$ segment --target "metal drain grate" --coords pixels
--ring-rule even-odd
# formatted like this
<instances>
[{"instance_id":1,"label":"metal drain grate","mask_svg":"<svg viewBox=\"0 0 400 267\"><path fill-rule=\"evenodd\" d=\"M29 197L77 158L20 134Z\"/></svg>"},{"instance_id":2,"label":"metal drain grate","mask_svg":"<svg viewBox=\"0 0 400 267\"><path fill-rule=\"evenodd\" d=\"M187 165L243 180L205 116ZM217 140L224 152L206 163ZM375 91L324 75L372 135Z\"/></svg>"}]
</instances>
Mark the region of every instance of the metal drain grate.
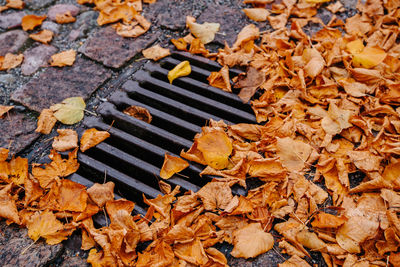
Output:
<instances>
[{"instance_id":1,"label":"metal drain grate","mask_svg":"<svg viewBox=\"0 0 400 267\"><path fill-rule=\"evenodd\" d=\"M163 163L165 151L172 155L178 155L182 149L187 149L191 146L194 135L199 132L209 119L222 120L229 124L242 122L251 123L256 123L255 117L249 105L243 104L237 96L208 85L207 79L211 71L218 71L220 67L217 63L188 53L175 53L158 64L150 63L145 64L144 69L136 72L132 78L123 84L122 91L115 92L106 103L101 104L98 109L101 118L87 118L84 123L87 127L102 130L108 130L112 136L97 146L77 156L81 166L77 173L70 178L75 181L89 186L94 182L103 182L105 176L116 184L116 192L121 196L137 203L134 212L144 214L142 195L153 198L162 193L158 190L159 171ZM179 185L184 190L196 191L210 179L200 178L199 174L204 167L192 162L181 174L189 179L176 175L166 181L174 186ZM192 71L190 76L176 79L172 86L167 79L168 71L185 59L191 63ZM151 124L141 121L123 113L124 108L132 105L142 106L149 110L153 118ZM237 194L244 194L244 189L236 188ZM233 70L230 75L235 76L241 72Z\"/></svg>"}]
</instances>

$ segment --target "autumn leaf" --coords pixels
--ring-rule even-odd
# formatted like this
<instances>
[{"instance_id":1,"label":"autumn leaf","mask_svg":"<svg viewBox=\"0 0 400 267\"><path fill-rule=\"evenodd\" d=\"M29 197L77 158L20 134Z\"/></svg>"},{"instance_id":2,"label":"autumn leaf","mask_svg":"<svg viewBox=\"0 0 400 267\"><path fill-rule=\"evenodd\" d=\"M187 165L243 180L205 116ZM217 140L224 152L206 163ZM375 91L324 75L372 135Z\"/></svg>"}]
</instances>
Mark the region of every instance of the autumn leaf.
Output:
<instances>
[{"instance_id":1,"label":"autumn leaf","mask_svg":"<svg viewBox=\"0 0 400 267\"><path fill-rule=\"evenodd\" d=\"M233 257L253 258L270 250L273 246L274 240L271 234L264 232L262 228L260 223L252 223L238 230L236 230L233 234L234 239L233 240L234 247L231 253Z\"/></svg>"},{"instance_id":2,"label":"autumn leaf","mask_svg":"<svg viewBox=\"0 0 400 267\"><path fill-rule=\"evenodd\" d=\"M147 49L144 49L142 52L144 57L148 59L151 59L155 61L159 61L158 60L170 55L171 54L169 49L167 48L163 48L158 44L154 46Z\"/></svg>"},{"instance_id":3,"label":"autumn leaf","mask_svg":"<svg viewBox=\"0 0 400 267\"><path fill-rule=\"evenodd\" d=\"M110 134L106 131L98 131L96 128L86 129L82 136L80 142L81 143L80 148L81 151L84 152L90 148L95 146L102 142L109 137L110 137Z\"/></svg>"},{"instance_id":4,"label":"autumn leaf","mask_svg":"<svg viewBox=\"0 0 400 267\"><path fill-rule=\"evenodd\" d=\"M17 207L15 201L10 194L10 191L12 187L12 184L7 184L4 188L0 190L0 217L5 218L15 223L20 224L20 219L18 213Z\"/></svg>"},{"instance_id":5,"label":"autumn leaf","mask_svg":"<svg viewBox=\"0 0 400 267\"><path fill-rule=\"evenodd\" d=\"M0 162L2 162L6 160L8 158L9 150L5 148L0 148Z\"/></svg>"},{"instance_id":6,"label":"autumn leaf","mask_svg":"<svg viewBox=\"0 0 400 267\"><path fill-rule=\"evenodd\" d=\"M23 54L16 55L9 53L7 53L4 57L0 57L0 70L7 70L12 69L20 65L22 62L24 58Z\"/></svg>"},{"instance_id":7,"label":"autumn leaf","mask_svg":"<svg viewBox=\"0 0 400 267\"><path fill-rule=\"evenodd\" d=\"M146 108L138 106L130 106L123 110L123 113L138 119L144 121L148 123L151 123L152 119L152 117L150 113Z\"/></svg>"},{"instance_id":8,"label":"autumn leaf","mask_svg":"<svg viewBox=\"0 0 400 267\"><path fill-rule=\"evenodd\" d=\"M214 130L204 134L197 139L197 148L201 151L204 158L207 164L208 165L215 169L222 169L226 168L229 162L229 157L232 152L232 145L231 141L224 131Z\"/></svg>"},{"instance_id":9,"label":"autumn leaf","mask_svg":"<svg viewBox=\"0 0 400 267\"><path fill-rule=\"evenodd\" d=\"M202 199L204 207L207 210L226 209L233 197L231 190L228 184L223 182L209 182L196 193Z\"/></svg>"},{"instance_id":10,"label":"autumn leaf","mask_svg":"<svg viewBox=\"0 0 400 267\"><path fill-rule=\"evenodd\" d=\"M171 70L168 73L168 79L171 85L176 78L177 78L190 75L191 71L191 69L189 61L183 61L177 65Z\"/></svg>"},{"instance_id":11,"label":"autumn leaf","mask_svg":"<svg viewBox=\"0 0 400 267\"><path fill-rule=\"evenodd\" d=\"M219 23L212 23L206 22L202 24L199 24L195 22L196 21L187 17L186 23L192 34L197 38L204 44L207 44L213 41L215 37L215 34L219 31L220 25Z\"/></svg>"},{"instance_id":12,"label":"autumn leaf","mask_svg":"<svg viewBox=\"0 0 400 267\"><path fill-rule=\"evenodd\" d=\"M386 56L387 55L385 51L379 48L371 47L365 47L362 51L361 53L354 54L353 59L353 65L356 67L372 68L378 65L383 62Z\"/></svg>"},{"instance_id":13,"label":"autumn leaf","mask_svg":"<svg viewBox=\"0 0 400 267\"><path fill-rule=\"evenodd\" d=\"M173 43L177 50L187 51L187 47L188 43L183 39L185 38L181 38L177 39L171 39L172 44Z\"/></svg>"},{"instance_id":14,"label":"autumn leaf","mask_svg":"<svg viewBox=\"0 0 400 267\"><path fill-rule=\"evenodd\" d=\"M41 212L36 212L27 223L28 232L28 236L35 241L36 241L41 237L45 238L48 244L54 244L59 243L63 240L67 239L67 238L62 231L64 228L62 223L58 220L57 220L55 215L50 211L45 211ZM60 239L58 241L52 242L55 236L59 235Z\"/></svg>"},{"instance_id":15,"label":"autumn leaf","mask_svg":"<svg viewBox=\"0 0 400 267\"><path fill-rule=\"evenodd\" d=\"M57 131L59 135L55 137L52 146L56 151L65 151L73 149L77 147L78 145L78 136L76 132L74 130L70 129L58 129Z\"/></svg>"},{"instance_id":16,"label":"autumn leaf","mask_svg":"<svg viewBox=\"0 0 400 267\"><path fill-rule=\"evenodd\" d=\"M56 22L60 24L64 24L71 23L76 21L76 18L72 16L70 11L65 12L67 13L56 14Z\"/></svg>"},{"instance_id":17,"label":"autumn leaf","mask_svg":"<svg viewBox=\"0 0 400 267\"><path fill-rule=\"evenodd\" d=\"M231 87L229 73L229 68L226 66L225 66L221 68L219 72L211 72L210 76L207 79L210 85L214 87L216 87L228 92L232 92Z\"/></svg>"},{"instance_id":18,"label":"autumn leaf","mask_svg":"<svg viewBox=\"0 0 400 267\"><path fill-rule=\"evenodd\" d=\"M25 3L21 0L6 0L7 4L6 3L6 7L16 9L23 9L25 7Z\"/></svg>"},{"instance_id":19,"label":"autumn leaf","mask_svg":"<svg viewBox=\"0 0 400 267\"><path fill-rule=\"evenodd\" d=\"M114 190L115 184L112 182L108 182L104 184L100 184L96 183L86 191L94 203L101 208L107 203L105 202L112 201L114 198Z\"/></svg>"},{"instance_id":20,"label":"autumn leaf","mask_svg":"<svg viewBox=\"0 0 400 267\"><path fill-rule=\"evenodd\" d=\"M72 97L70 98L64 99L61 103L53 105L49 108L54 112L54 117L59 121L64 124L71 125L76 123L82 120L84 116L84 111L86 107L86 105L82 97Z\"/></svg>"},{"instance_id":21,"label":"autumn leaf","mask_svg":"<svg viewBox=\"0 0 400 267\"><path fill-rule=\"evenodd\" d=\"M174 174L179 172L183 170L189 166L188 162L178 157L172 156L166 153L163 165L160 171L160 177L164 179L168 179L174 175Z\"/></svg>"},{"instance_id":22,"label":"autumn leaf","mask_svg":"<svg viewBox=\"0 0 400 267\"><path fill-rule=\"evenodd\" d=\"M14 108L14 106L8 106L0 105L0 119L5 117L5 113L6 115L10 110Z\"/></svg>"},{"instance_id":23,"label":"autumn leaf","mask_svg":"<svg viewBox=\"0 0 400 267\"><path fill-rule=\"evenodd\" d=\"M31 15L27 15L22 18L21 24L24 31L32 30L36 27L41 25L43 21L48 17L44 15L43 16Z\"/></svg>"},{"instance_id":24,"label":"autumn leaf","mask_svg":"<svg viewBox=\"0 0 400 267\"><path fill-rule=\"evenodd\" d=\"M75 51L71 49L52 55L51 58L51 63L50 61L51 66L63 67L66 66L72 66L75 61L76 57L76 51Z\"/></svg>"},{"instance_id":25,"label":"autumn leaf","mask_svg":"<svg viewBox=\"0 0 400 267\"><path fill-rule=\"evenodd\" d=\"M299 171L308 166L306 164L309 160L314 150L310 145L298 140L294 140L288 137L283 138L277 138L277 154L281 160L283 166L289 170L294 172Z\"/></svg>"},{"instance_id":26,"label":"autumn leaf","mask_svg":"<svg viewBox=\"0 0 400 267\"><path fill-rule=\"evenodd\" d=\"M244 8L243 11L249 19L256 21L266 21L268 16L270 14L268 10L263 8Z\"/></svg>"},{"instance_id":27,"label":"autumn leaf","mask_svg":"<svg viewBox=\"0 0 400 267\"><path fill-rule=\"evenodd\" d=\"M313 227L322 228L336 228L340 226L344 223L346 222L346 218L340 217L335 216L327 213L321 212L315 216L314 222L313 220L312 225Z\"/></svg>"},{"instance_id":28,"label":"autumn leaf","mask_svg":"<svg viewBox=\"0 0 400 267\"><path fill-rule=\"evenodd\" d=\"M44 134L49 134L53 128L57 121L57 119L54 115L53 111L50 109L43 109L38 119L37 126L36 130L34 131Z\"/></svg>"},{"instance_id":29,"label":"autumn leaf","mask_svg":"<svg viewBox=\"0 0 400 267\"><path fill-rule=\"evenodd\" d=\"M39 32L34 34L30 34L29 37L36 41L46 44L47 44L52 40L54 33L52 31L45 29Z\"/></svg>"},{"instance_id":30,"label":"autumn leaf","mask_svg":"<svg viewBox=\"0 0 400 267\"><path fill-rule=\"evenodd\" d=\"M0 161L0 179L5 182L10 183L12 182L16 185L20 185L24 183L25 179L27 179L28 175L28 161L26 158L16 157L18 158L13 158L8 162L4 161Z\"/></svg>"}]
</instances>

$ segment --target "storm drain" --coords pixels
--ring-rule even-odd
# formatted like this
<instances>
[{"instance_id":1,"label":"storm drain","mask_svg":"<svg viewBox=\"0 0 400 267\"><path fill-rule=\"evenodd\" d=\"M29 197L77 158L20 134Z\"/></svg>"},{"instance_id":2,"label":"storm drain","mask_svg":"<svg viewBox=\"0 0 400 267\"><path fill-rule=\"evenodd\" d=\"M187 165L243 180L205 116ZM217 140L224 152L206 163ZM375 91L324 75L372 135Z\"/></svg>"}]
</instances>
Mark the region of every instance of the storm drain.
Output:
<instances>
[{"instance_id":1,"label":"storm drain","mask_svg":"<svg viewBox=\"0 0 400 267\"><path fill-rule=\"evenodd\" d=\"M214 120L224 120L227 124L242 123L256 123L255 117L249 105L243 104L235 94L228 93L208 85L207 78L212 71L218 71L221 66L215 62L187 53L175 53L158 64L149 62L122 86L121 90L116 92L104 103L99 106L98 111L101 117L90 117L84 121L86 127L109 131L111 136L102 143L84 153L78 153L78 159L81 165L77 173L72 176L72 180L89 186L94 182L102 183L105 179L116 184L116 192L119 196L136 202L134 212L144 214L143 193L146 197L154 198L161 193L158 188L159 174L166 152L172 155L179 155L182 149L189 149L196 133L201 132L201 127L205 125L210 118ZM191 190L195 192L211 180L198 175L204 167L192 161L189 167L166 181L173 186L179 185L182 190ZM190 76L179 78L174 81L173 85L169 84L167 77L168 71L184 60L189 60L193 71ZM123 113L124 109L133 105L140 106L148 109L153 118L151 124L142 121ZM240 71L233 70L230 74L235 77ZM241 194L240 188L236 188L236 193Z\"/></svg>"}]
</instances>

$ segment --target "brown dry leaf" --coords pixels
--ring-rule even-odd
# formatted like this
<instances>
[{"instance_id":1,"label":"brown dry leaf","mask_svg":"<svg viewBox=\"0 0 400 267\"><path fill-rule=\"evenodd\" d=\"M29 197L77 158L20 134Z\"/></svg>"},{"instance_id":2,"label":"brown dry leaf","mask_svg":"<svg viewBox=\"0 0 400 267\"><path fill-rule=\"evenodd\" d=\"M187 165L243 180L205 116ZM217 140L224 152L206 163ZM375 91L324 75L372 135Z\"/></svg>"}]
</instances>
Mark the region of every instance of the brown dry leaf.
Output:
<instances>
[{"instance_id":1,"label":"brown dry leaf","mask_svg":"<svg viewBox=\"0 0 400 267\"><path fill-rule=\"evenodd\" d=\"M209 166L217 170L227 168L229 161L229 157L232 152L232 143L231 141L225 132L217 130L213 130L206 133L201 136L201 137L197 139L197 147L199 151L201 151L205 161Z\"/></svg>"},{"instance_id":2,"label":"brown dry leaf","mask_svg":"<svg viewBox=\"0 0 400 267\"><path fill-rule=\"evenodd\" d=\"M0 217L5 218L12 222L19 224L21 223L20 220L18 213L17 207L15 201L11 195L10 194L11 189L12 187L12 183L7 185L2 189L0 191Z\"/></svg>"},{"instance_id":3,"label":"brown dry leaf","mask_svg":"<svg viewBox=\"0 0 400 267\"><path fill-rule=\"evenodd\" d=\"M71 23L76 21L76 18L72 16L70 11L65 12L67 13L60 14L56 14L56 22L60 24L64 24Z\"/></svg>"},{"instance_id":4,"label":"brown dry leaf","mask_svg":"<svg viewBox=\"0 0 400 267\"><path fill-rule=\"evenodd\" d=\"M41 25L43 21L48 17L44 15L43 16L31 15L27 15L22 18L21 24L24 31L32 30L36 27Z\"/></svg>"},{"instance_id":5,"label":"brown dry leaf","mask_svg":"<svg viewBox=\"0 0 400 267\"><path fill-rule=\"evenodd\" d=\"M218 209L223 210L228 206L231 201L233 197L231 190L228 184L224 182L209 182L196 193L201 199L203 203L205 209L213 211Z\"/></svg>"},{"instance_id":6,"label":"brown dry leaf","mask_svg":"<svg viewBox=\"0 0 400 267\"><path fill-rule=\"evenodd\" d=\"M153 249L151 250L145 251L142 253L138 253L138 259L136 263L137 267L160 266L170 266L173 262L175 256L173 251L170 245L159 239L160 240L157 240L155 245Z\"/></svg>"},{"instance_id":7,"label":"brown dry leaf","mask_svg":"<svg viewBox=\"0 0 400 267\"><path fill-rule=\"evenodd\" d=\"M244 8L243 11L249 19L256 21L266 21L268 16L270 14L268 10L264 8Z\"/></svg>"},{"instance_id":8,"label":"brown dry leaf","mask_svg":"<svg viewBox=\"0 0 400 267\"><path fill-rule=\"evenodd\" d=\"M142 52L144 57L148 59L151 59L155 61L159 61L158 60L170 55L171 54L169 49L167 48L163 48L158 44L154 46L147 49L144 49Z\"/></svg>"},{"instance_id":9,"label":"brown dry leaf","mask_svg":"<svg viewBox=\"0 0 400 267\"><path fill-rule=\"evenodd\" d=\"M30 34L29 37L34 40L40 42L44 44L48 44L52 39L54 34L52 31L45 29L39 32L34 34Z\"/></svg>"},{"instance_id":10,"label":"brown dry leaf","mask_svg":"<svg viewBox=\"0 0 400 267\"><path fill-rule=\"evenodd\" d=\"M66 66L72 66L75 61L76 57L76 51L71 49L52 55L51 58L51 66L63 67Z\"/></svg>"},{"instance_id":11,"label":"brown dry leaf","mask_svg":"<svg viewBox=\"0 0 400 267\"><path fill-rule=\"evenodd\" d=\"M85 186L67 179L63 179L60 183L58 190L57 188L58 194L56 195L57 199L57 203L60 211L82 212L86 209L88 196Z\"/></svg>"},{"instance_id":12,"label":"brown dry leaf","mask_svg":"<svg viewBox=\"0 0 400 267\"><path fill-rule=\"evenodd\" d=\"M143 16L136 14L133 18L137 21L132 22L129 24L117 23L111 26L116 30L116 31L118 35L125 37L137 37L145 33L150 29L151 23L144 18Z\"/></svg>"},{"instance_id":13,"label":"brown dry leaf","mask_svg":"<svg viewBox=\"0 0 400 267\"><path fill-rule=\"evenodd\" d=\"M189 243L182 244L178 244L174 246L174 252L177 257L187 262L195 265L196 266L201 266L207 263L208 262L208 258L205 252L202 244L200 240L198 239L197 239Z\"/></svg>"},{"instance_id":14,"label":"brown dry leaf","mask_svg":"<svg viewBox=\"0 0 400 267\"><path fill-rule=\"evenodd\" d=\"M112 1L105 1L97 3L96 4L97 8L101 10L97 19L97 23L101 26L102 25L111 23L116 22L120 20L123 20L123 22L127 23L133 20L137 13L133 6L129 6L128 2L119 3L121 2L115 3L110 2ZM99 5L103 4L103 6Z\"/></svg>"},{"instance_id":15,"label":"brown dry leaf","mask_svg":"<svg viewBox=\"0 0 400 267\"><path fill-rule=\"evenodd\" d=\"M77 132L71 129L58 129L57 131L59 135L55 137L52 146L56 151L61 151L61 152L73 149L77 147L78 147L78 137Z\"/></svg>"},{"instance_id":16,"label":"brown dry leaf","mask_svg":"<svg viewBox=\"0 0 400 267\"><path fill-rule=\"evenodd\" d=\"M294 255L283 263L282 264L278 264L278 267L312 267L305 260L301 259L298 255Z\"/></svg>"},{"instance_id":17,"label":"brown dry leaf","mask_svg":"<svg viewBox=\"0 0 400 267\"><path fill-rule=\"evenodd\" d=\"M7 4L6 5L7 8L19 9L23 9L25 7L25 3L21 0L6 0Z\"/></svg>"},{"instance_id":18,"label":"brown dry leaf","mask_svg":"<svg viewBox=\"0 0 400 267\"><path fill-rule=\"evenodd\" d=\"M37 181L33 179L33 178L30 174L29 177L25 179L24 185L25 189L25 193L24 206L26 207L32 202L37 200L44 195L44 192Z\"/></svg>"},{"instance_id":19,"label":"brown dry leaf","mask_svg":"<svg viewBox=\"0 0 400 267\"><path fill-rule=\"evenodd\" d=\"M151 123L152 119L152 117L150 113L146 108L138 106L130 106L125 109L124 109L123 113L124 113L135 118L143 121L149 123Z\"/></svg>"},{"instance_id":20,"label":"brown dry leaf","mask_svg":"<svg viewBox=\"0 0 400 267\"><path fill-rule=\"evenodd\" d=\"M7 113L12 109L15 107L13 106L8 106L0 105L0 119L4 118Z\"/></svg>"},{"instance_id":21,"label":"brown dry leaf","mask_svg":"<svg viewBox=\"0 0 400 267\"><path fill-rule=\"evenodd\" d=\"M325 132L333 136L342 132L342 130L346 129L352 126L352 125L349 121L351 115L351 111L342 109L338 107L335 103L331 102L329 106L328 112L321 122L321 125Z\"/></svg>"},{"instance_id":22,"label":"brown dry leaf","mask_svg":"<svg viewBox=\"0 0 400 267\"><path fill-rule=\"evenodd\" d=\"M233 243L234 247L231 253L233 257L253 258L270 250L273 246L274 240L271 234L264 232L262 228L260 223L252 223L244 227L233 232Z\"/></svg>"},{"instance_id":23,"label":"brown dry leaf","mask_svg":"<svg viewBox=\"0 0 400 267\"><path fill-rule=\"evenodd\" d=\"M277 142L276 146L277 154L281 161L283 166L286 167L289 171L296 172L300 171L305 168L310 167L306 164L311 160L315 160L317 159L312 157L314 150L310 145L298 140L294 140L288 137L283 138L277 138Z\"/></svg>"},{"instance_id":24,"label":"brown dry leaf","mask_svg":"<svg viewBox=\"0 0 400 267\"><path fill-rule=\"evenodd\" d=\"M314 48L308 48L303 51L303 53L302 57L305 63L304 70L306 75L312 78L314 78L321 73L324 68L326 64L324 59L320 53L319 51Z\"/></svg>"},{"instance_id":25,"label":"brown dry leaf","mask_svg":"<svg viewBox=\"0 0 400 267\"><path fill-rule=\"evenodd\" d=\"M8 162L4 161L0 161L0 179L7 183L13 183L16 185L22 185L27 178L28 176L28 161L26 158L16 157L18 158L13 158Z\"/></svg>"},{"instance_id":26,"label":"brown dry leaf","mask_svg":"<svg viewBox=\"0 0 400 267\"><path fill-rule=\"evenodd\" d=\"M220 25L219 23L212 23L206 22L202 24L200 24L196 23L194 18L188 16L186 20L186 24L187 26L190 30L193 35L200 40L202 44L207 44L213 41L215 37L215 34L219 31Z\"/></svg>"},{"instance_id":27,"label":"brown dry leaf","mask_svg":"<svg viewBox=\"0 0 400 267\"><path fill-rule=\"evenodd\" d=\"M327 246L314 232L311 232L305 229L303 229L296 234L296 239L299 243L305 247L310 249L313 251L325 251Z\"/></svg>"},{"instance_id":28,"label":"brown dry leaf","mask_svg":"<svg viewBox=\"0 0 400 267\"><path fill-rule=\"evenodd\" d=\"M245 43L258 39L260 34L259 31L258 27L257 27L253 24L249 24L242 29L238 35L236 40L234 44L233 45L232 49L238 48L242 47Z\"/></svg>"},{"instance_id":29,"label":"brown dry leaf","mask_svg":"<svg viewBox=\"0 0 400 267\"><path fill-rule=\"evenodd\" d=\"M325 7L331 12L334 13L341 12L345 11L345 9L340 1L338 1L336 2L331 4Z\"/></svg>"},{"instance_id":30,"label":"brown dry leaf","mask_svg":"<svg viewBox=\"0 0 400 267\"><path fill-rule=\"evenodd\" d=\"M27 223L28 233L29 237L35 241L42 237L46 239L46 243L51 244L55 244L59 243L63 240L67 239L68 234L65 233L63 224L58 220L57 220L55 215L50 211L45 211L41 212L36 212L30 219Z\"/></svg>"},{"instance_id":31,"label":"brown dry leaf","mask_svg":"<svg viewBox=\"0 0 400 267\"><path fill-rule=\"evenodd\" d=\"M65 177L77 171L79 167L79 164L76 159L77 155L77 149L73 150L75 151L70 152L67 159L62 159L60 154L53 150L52 150L48 158L52 159L51 163L43 165L46 168L43 168L39 165L33 165L32 172L33 176L38 180L42 188L48 188L54 180L60 178Z\"/></svg>"},{"instance_id":32,"label":"brown dry leaf","mask_svg":"<svg viewBox=\"0 0 400 267\"><path fill-rule=\"evenodd\" d=\"M38 119L37 126L37 127L35 131L44 134L49 134L53 128L56 122L57 122L57 118L54 117L53 112L51 109L43 109Z\"/></svg>"},{"instance_id":33,"label":"brown dry leaf","mask_svg":"<svg viewBox=\"0 0 400 267\"><path fill-rule=\"evenodd\" d=\"M225 66L221 68L219 72L211 72L210 76L207 79L208 81L211 86L219 88L227 92L232 92L231 87L229 75L229 70L228 66Z\"/></svg>"},{"instance_id":34,"label":"brown dry leaf","mask_svg":"<svg viewBox=\"0 0 400 267\"><path fill-rule=\"evenodd\" d=\"M171 84L176 79L180 77L186 76L190 75L191 71L190 61L183 61L177 65L171 70L168 72L168 76L167 76L170 83Z\"/></svg>"},{"instance_id":35,"label":"brown dry leaf","mask_svg":"<svg viewBox=\"0 0 400 267\"><path fill-rule=\"evenodd\" d=\"M118 216L119 216L118 213L122 210L128 214L131 214L133 209L134 209L135 204L132 202L128 200L124 199L120 199L116 200L111 200L106 202L106 209L107 213L110 217L112 221L115 221Z\"/></svg>"},{"instance_id":36,"label":"brown dry leaf","mask_svg":"<svg viewBox=\"0 0 400 267\"><path fill-rule=\"evenodd\" d=\"M96 128L86 129L82 136L80 142L80 149L83 153L84 152L90 148L95 146L102 142L109 137L110 137L110 134L106 131L98 131Z\"/></svg>"},{"instance_id":37,"label":"brown dry leaf","mask_svg":"<svg viewBox=\"0 0 400 267\"><path fill-rule=\"evenodd\" d=\"M324 212L319 212L315 217L314 222L313 220L312 225L313 227L322 228L337 228L346 222L346 218L342 217L338 217Z\"/></svg>"},{"instance_id":38,"label":"brown dry leaf","mask_svg":"<svg viewBox=\"0 0 400 267\"><path fill-rule=\"evenodd\" d=\"M0 57L0 70L8 70L16 67L20 65L22 62L24 58L23 54L16 55L9 53L7 53L4 57Z\"/></svg>"},{"instance_id":39,"label":"brown dry leaf","mask_svg":"<svg viewBox=\"0 0 400 267\"><path fill-rule=\"evenodd\" d=\"M166 153L165 152L165 156L163 165L160 171L160 177L164 179L168 179L174 175L174 174L179 172L185 169L189 166L188 162L178 157L172 156Z\"/></svg>"},{"instance_id":40,"label":"brown dry leaf","mask_svg":"<svg viewBox=\"0 0 400 267\"><path fill-rule=\"evenodd\" d=\"M244 103L247 103L253 96L256 92L259 87L265 82L265 74L262 72L252 67L251 66L245 76L241 75L240 74L237 81L234 87L237 88L241 88L241 90L239 94L239 96Z\"/></svg>"}]
</instances>

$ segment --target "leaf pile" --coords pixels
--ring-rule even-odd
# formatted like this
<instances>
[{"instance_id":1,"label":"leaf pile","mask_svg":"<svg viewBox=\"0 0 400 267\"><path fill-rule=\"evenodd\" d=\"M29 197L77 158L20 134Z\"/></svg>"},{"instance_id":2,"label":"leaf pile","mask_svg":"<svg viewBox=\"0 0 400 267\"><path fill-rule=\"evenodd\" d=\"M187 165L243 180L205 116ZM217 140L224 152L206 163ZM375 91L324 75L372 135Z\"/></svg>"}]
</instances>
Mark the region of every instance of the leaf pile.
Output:
<instances>
[{"instance_id":1,"label":"leaf pile","mask_svg":"<svg viewBox=\"0 0 400 267\"><path fill-rule=\"evenodd\" d=\"M273 227L281 236L278 242L282 252L293 257L280 266L308 266L304 259L310 258L310 251L319 251L328 266L387 266L390 262L394 267L400 264L399 242L400 234L397 200L400 200L400 152L398 148L400 133L399 92L400 78L397 74L400 66L400 45L397 40L400 17L400 7L396 1L372 0L357 4L358 13L343 22L334 15L326 26L316 15L322 1L283 1L267 10L267 1L243 1L255 5L243 11L252 19L259 21L268 20L275 31L261 33L253 23L242 28L232 48L227 45L216 53L209 52L199 40L188 36L172 41L176 48L217 60L223 67L208 78L209 84L230 93L232 87L240 89L239 97L245 102L249 101L260 125L242 124L228 126L221 122L211 121L196 138L191 148L181 153L181 157L207 166L201 174L221 177L213 183L239 184L245 188L248 181L255 179L263 181L265 185L249 191L246 197L241 196L237 202L224 205L221 199L222 208L202 201L207 209L247 208L239 219L246 221L256 218L264 223L263 228L266 232ZM322 29L309 36L303 30L309 22L321 24ZM230 80L229 69L234 67L247 68L246 72ZM335 13L343 11L342 5L338 2L325 7ZM261 202L252 199L253 191L263 195ZM253 215L259 208L263 208L262 219ZM217 136L216 132L230 140L225 142ZM354 180L355 176L362 177L361 181ZM290 28L285 26L290 20Z\"/></svg>"}]
</instances>

